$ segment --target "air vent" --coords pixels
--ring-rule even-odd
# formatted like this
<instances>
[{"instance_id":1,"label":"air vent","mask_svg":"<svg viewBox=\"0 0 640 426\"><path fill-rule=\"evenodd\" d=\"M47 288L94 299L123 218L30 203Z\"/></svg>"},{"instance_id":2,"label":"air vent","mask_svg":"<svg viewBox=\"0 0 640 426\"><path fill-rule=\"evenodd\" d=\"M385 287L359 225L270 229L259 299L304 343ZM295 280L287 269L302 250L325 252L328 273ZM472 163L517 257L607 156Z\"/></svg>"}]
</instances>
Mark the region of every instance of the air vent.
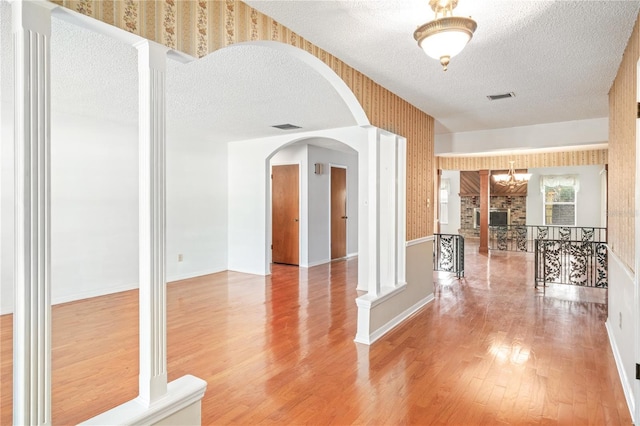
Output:
<instances>
[{"instance_id":1,"label":"air vent","mask_svg":"<svg viewBox=\"0 0 640 426\"><path fill-rule=\"evenodd\" d=\"M515 93L513 92L509 92L509 93L494 95L488 95L487 98L492 101L497 100L515 97Z\"/></svg>"},{"instance_id":2,"label":"air vent","mask_svg":"<svg viewBox=\"0 0 640 426\"><path fill-rule=\"evenodd\" d=\"M286 130L299 129L302 127L290 124L281 124L279 125L274 125L271 127L277 128L282 130Z\"/></svg>"}]
</instances>

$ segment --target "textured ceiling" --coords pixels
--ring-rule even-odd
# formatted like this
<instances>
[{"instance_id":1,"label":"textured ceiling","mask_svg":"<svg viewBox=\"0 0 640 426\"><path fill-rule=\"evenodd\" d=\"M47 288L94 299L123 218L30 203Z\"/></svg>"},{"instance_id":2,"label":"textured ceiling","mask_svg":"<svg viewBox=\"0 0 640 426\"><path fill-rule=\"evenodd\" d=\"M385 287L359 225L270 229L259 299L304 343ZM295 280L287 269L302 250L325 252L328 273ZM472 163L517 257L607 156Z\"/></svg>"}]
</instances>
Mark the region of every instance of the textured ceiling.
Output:
<instances>
[{"instance_id":1,"label":"textured ceiling","mask_svg":"<svg viewBox=\"0 0 640 426\"><path fill-rule=\"evenodd\" d=\"M424 54L413 38L413 31L420 25L434 18L427 0L347 0L325 1L303 0L280 1L247 0L246 3L272 17L318 46L328 51L437 119L436 133L448 133L605 117L608 113L608 92L616 73L639 10L640 1L572 1L460 0L453 14L473 17L479 24L473 39L461 54L453 58L447 72L443 72L439 63ZM516 98L490 102L486 95L515 92Z\"/></svg>"},{"instance_id":2,"label":"textured ceiling","mask_svg":"<svg viewBox=\"0 0 640 426\"><path fill-rule=\"evenodd\" d=\"M288 123L300 126L302 131L318 130L356 125L356 121L347 106L334 88L316 71L296 57L268 44L239 44L213 53L202 59L186 64L168 60L167 77L167 129L175 134L186 132L213 141L225 142L253 138L280 135L286 132L270 126ZM51 56L52 81L51 86L52 111L80 117L96 117L136 126L138 121L137 52L133 47L105 36L86 30L54 17L52 21ZM12 58L11 37L2 36L2 58ZM11 61L2 61L3 87L10 83ZM10 8L2 6L1 28L10 28ZM2 94L5 101L10 101L9 93L9 89Z\"/></svg>"},{"instance_id":3,"label":"textured ceiling","mask_svg":"<svg viewBox=\"0 0 640 426\"><path fill-rule=\"evenodd\" d=\"M424 55L413 39L412 32L418 25L431 19L433 15L427 0L269 1L247 0L249 4L278 20L314 43L340 58L436 118L436 132L440 134L604 117L608 114L608 92L617 70L640 5L640 1L577 1L461 0L455 14L473 17L478 23L478 30L465 50L453 59L447 72L443 72L438 62ZM280 51L244 43L220 50L187 66L170 62L167 76L169 127L177 130L201 127L212 140L233 140L283 134L269 126L286 122L302 126L304 130L354 125L346 107L326 81L299 60ZM52 33L52 99L54 110L72 114L96 116L132 123L137 120L137 78L135 49L122 43L71 25L54 17ZM10 80L11 38L7 36L10 19L8 6L2 2L2 102L10 98L7 84ZM515 91L516 98L490 102L485 95Z\"/></svg>"},{"instance_id":4,"label":"textured ceiling","mask_svg":"<svg viewBox=\"0 0 640 426\"><path fill-rule=\"evenodd\" d=\"M345 104L331 85L314 70L289 54L263 45L240 44L219 50L199 60L185 65L170 61L167 76L168 124L180 129L199 128L208 135L211 140L227 141L281 135L283 131L270 126L288 123L302 127L301 131L307 131L356 125L355 120Z\"/></svg>"}]
</instances>

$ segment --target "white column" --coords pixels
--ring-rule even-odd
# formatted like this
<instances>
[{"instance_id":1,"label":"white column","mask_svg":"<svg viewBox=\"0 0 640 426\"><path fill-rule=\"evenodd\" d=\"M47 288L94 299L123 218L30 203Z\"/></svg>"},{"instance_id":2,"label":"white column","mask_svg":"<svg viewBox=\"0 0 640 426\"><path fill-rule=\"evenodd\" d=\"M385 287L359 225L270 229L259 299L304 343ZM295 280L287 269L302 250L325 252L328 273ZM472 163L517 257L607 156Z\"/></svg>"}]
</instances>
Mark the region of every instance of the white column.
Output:
<instances>
[{"instance_id":1,"label":"white column","mask_svg":"<svg viewBox=\"0 0 640 426\"><path fill-rule=\"evenodd\" d=\"M380 293L380 254L379 250L380 244L379 232L380 220L379 214L380 208L380 199L379 195L380 181L380 138L378 132L373 135L368 148L368 227L367 235L368 234L369 262L367 275L368 279L368 294L372 297L377 297Z\"/></svg>"},{"instance_id":2,"label":"white column","mask_svg":"<svg viewBox=\"0 0 640 426\"><path fill-rule=\"evenodd\" d=\"M396 144L397 153L396 154L396 168L397 172L396 177L397 184L396 189L396 202L397 210L396 214L397 222L397 227L396 236L397 240L396 247L397 251L396 280L396 285L398 285L406 283L406 138L398 136Z\"/></svg>"},{"instance_id":3,"label":"white column","mask_svg":"<svg viewBox=\"0 0 640 426\"><path fill-rule=\"evenodd\" d=\"M13 424L47 425L51 423L51 338L50 275L50 47L51 21L50 11L32 2L17 2L12 3L15 77L15 126L14 131L15 155L15 284L13 378Z\"/></svg>"},{"instance_id":4,"label":"white column","mask_svg":"<svg viewBox=\"0 0 640 426\"><path fill-rule=\"evenodd\" d=\"M139 77L139 286L139 339L140 366L139 383L139 399L143 404L150 405L167 393L166 348L166 292L165 269L165 80L167 47L145 40L137 44Z\"/></svg>"}]
</instances>

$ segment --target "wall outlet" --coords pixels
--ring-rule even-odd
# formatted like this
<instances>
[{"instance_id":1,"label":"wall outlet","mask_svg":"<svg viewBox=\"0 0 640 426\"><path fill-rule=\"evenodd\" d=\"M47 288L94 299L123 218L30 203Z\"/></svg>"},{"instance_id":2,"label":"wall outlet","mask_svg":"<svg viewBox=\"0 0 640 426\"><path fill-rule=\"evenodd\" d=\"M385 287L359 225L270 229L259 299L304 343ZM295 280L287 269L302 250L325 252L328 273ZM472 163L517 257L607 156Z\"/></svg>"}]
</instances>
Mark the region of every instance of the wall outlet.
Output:
<instances>
[{"instance_id":1,"label":"wall outlet","mask_svg":"<svg viewBox=\"0 0 640 426\"><path fill-rule=\"evenodd\" d=\"M178 262L182 262L183 260L183 254L178 254Z\"/></svg>"}]
</instances>

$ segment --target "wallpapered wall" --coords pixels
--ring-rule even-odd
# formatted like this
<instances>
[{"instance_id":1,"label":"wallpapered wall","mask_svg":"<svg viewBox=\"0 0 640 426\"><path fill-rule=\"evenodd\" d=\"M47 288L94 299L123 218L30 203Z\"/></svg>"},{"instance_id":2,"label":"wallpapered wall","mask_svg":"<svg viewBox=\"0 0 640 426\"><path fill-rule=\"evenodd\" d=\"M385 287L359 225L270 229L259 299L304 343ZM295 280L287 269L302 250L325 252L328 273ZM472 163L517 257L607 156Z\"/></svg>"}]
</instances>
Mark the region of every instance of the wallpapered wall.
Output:
<instances>
[{"instance_id":1,"label":"wallpapered wall","mask_svg":"<svg viewBox=\"0 0 640 426\"><path fill-rule=\"evenodd\" d=\"M609 172L608 237L610 247L630 269L634 271L635 199L636 123L637 106L636 89L637 73L637 62L640 57L640 48L638 20L630 38L619 69L609 94Z\"/></svg>"},{"instance_id":2,"label":"wallpapered wall","mask_svg":"<svg viewBox=\"0 0 640 426\"><path fill-rule=\"evenodd\" d=\"M599 150L590 150L559 152L538 153L514 155L465 157L437 157L437 168L444 170L460 170L465 171L488 170L501 170L508 169L509 165L509 161L514 161L514 169L520 169L547 167L554 167L608 164L608 153L606 149Z\"/></svg>"},{"instance_id":3,"label":"wallpapered wall","mask_svg":"<svg viewBox=\"0 0 640 426\"><path fill-rule=\"evenodd\" d=\"M282 25L239 1L224 0L53 0L55 3L186 53L199 57L238 42L262 40L278 41L298 47L321 59L341 77L355 94L372 124L407 138L407 241L431 235L433 230L433 187L435 167L434 160L434 119L416 108L327 52L317 47Z\"/></svg>"}]
</instances>

